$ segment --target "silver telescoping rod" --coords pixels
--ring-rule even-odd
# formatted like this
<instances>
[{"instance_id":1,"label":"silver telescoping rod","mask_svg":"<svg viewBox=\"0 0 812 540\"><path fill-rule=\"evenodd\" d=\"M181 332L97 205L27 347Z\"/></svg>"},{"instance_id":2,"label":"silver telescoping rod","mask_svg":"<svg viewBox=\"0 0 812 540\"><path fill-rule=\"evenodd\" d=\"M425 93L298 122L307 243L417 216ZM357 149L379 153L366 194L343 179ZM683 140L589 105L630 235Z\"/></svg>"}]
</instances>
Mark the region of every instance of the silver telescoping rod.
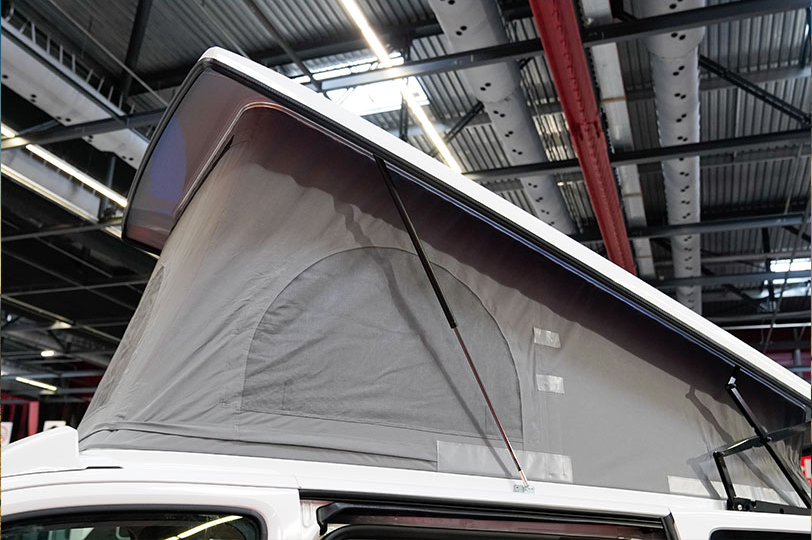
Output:
<instances>
[{"instance_id":1,"label":"silver telescoping rod","mask_svg":"<svg viewBox=\"0 0 812 540\"><path fill-rule=\"evenodd\" d=\"M509 439L500 421L469 352L461 335L456 321L428 260L420 240L390 175L385 161L376 155L375 160L382 177L414 247L417 254L450 327L455 335L487 405L520 476L525 489L529 487L528 480Z\"/></svg>"}]
</instances>

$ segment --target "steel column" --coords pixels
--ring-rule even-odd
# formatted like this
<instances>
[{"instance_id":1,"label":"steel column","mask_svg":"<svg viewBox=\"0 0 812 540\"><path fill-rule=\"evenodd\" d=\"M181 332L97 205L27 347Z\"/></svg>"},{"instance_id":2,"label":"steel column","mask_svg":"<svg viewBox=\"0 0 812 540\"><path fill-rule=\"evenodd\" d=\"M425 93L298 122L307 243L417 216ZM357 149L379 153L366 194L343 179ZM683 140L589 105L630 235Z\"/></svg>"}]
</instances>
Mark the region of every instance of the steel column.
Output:
<instances>
[{"instance_id":1,"label":"steel column","mask_svg":"<svg viewBox=\"0 0 812 540\"><path fill-rule=\"evenodd\" d=\"M609 159L608 149L581 40L577 16L571 0L531 0L530 4L546 55L547 61L571 135L572 142L582 170L609 259L631 273L636 272L616 186Z\"/></svg>"}]
</instances>

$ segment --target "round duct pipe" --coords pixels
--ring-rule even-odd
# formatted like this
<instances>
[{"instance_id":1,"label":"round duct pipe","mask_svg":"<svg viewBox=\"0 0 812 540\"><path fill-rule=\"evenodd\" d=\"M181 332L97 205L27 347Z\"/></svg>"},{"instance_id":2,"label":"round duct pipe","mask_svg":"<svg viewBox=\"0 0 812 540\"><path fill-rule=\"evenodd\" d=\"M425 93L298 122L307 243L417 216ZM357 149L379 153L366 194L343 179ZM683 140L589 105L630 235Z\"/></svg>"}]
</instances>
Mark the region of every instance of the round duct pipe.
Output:
<instances>
[{"instance_id":1,"label":"round duct pipe","mask_svg":"<svg viewBox=\"0 0 812 540\"><path fill-rule=\"evenodd\" d=\"M646 44L650 57L660 144L666 146L700 142L700 122L698 46L706 31L702 28L675 31L647 38ZM700 167L699 156L662 161L668 224L694 223L700 221ZM672 237L671 244L674 276L678 278L699 276L701 272L700 248L701 244L699 234ZM643 17L649 17L704 7L706 0L677 0L656 2L648 0L638 0L639 11ZM677 287L677 300L697 312L702 313L701 286Z\"/></svg>"},{"instance_id":2,"label":"round duct pipe","mask_svg":"<svg viewBox=\"0 0 812 540\"><path fill-rule=\"evenodd\" d=\"M521 84L519 69L515 61L462 70L461 75L477 99L481 101L511 166L522 165L548 161L545 152L531 115ZM496 3L489 0L428 0L444 33L450 52L459 52L507 43L508 39ZM536 214L541 220L567 234L574 234L576 230L559 189L551 175L539 175L522 179L524 189L532 203Z\"/></svg>"}]
</instances>

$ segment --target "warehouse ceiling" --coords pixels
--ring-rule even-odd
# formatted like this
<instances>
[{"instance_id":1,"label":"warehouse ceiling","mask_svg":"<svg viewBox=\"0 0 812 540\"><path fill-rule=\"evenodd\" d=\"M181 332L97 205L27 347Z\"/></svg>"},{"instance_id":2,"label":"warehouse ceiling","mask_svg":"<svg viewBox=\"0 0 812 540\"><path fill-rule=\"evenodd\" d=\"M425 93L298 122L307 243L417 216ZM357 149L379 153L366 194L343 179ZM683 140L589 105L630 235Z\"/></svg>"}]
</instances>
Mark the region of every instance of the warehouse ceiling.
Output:
<instances>
[{"instance_id":1,"label":"warehouse ceiling","mask_svg":"<svg viewBox=\"0 0 812 540\"><path fill-rule=\"evenodd\" d=\"M392 91L393 70L381 68L337 0L194 0L109 2L105 0L11 0L2 3L2 166L2 339L4 400L35 396L43 402L83 408L89 400L136 307L156 258L118 239L122 209L114 194L125 196L154 125L196 59L211 45L231 49L312 87L429 154L437 151L417 123L401 110L401 99ZM678 10L653 24L638 24L638 2L611 2L612 18L600 22L584 13L602 2L575 1L581 20L584 49L599 102L639 275L672 296L678 287L701 287L701 313L809 379L810 15L803 2L783 0L729 3L710 0L698 13ZM501 0L499 14L508 42L454 54L427 0L361 0L360 5L418 95L466 175L532 214L540 215L533 184L541 174L556 186L575 229L572 236L599 253L606 254L595 212L573 148L555 84L542 51L532 13L526 1ZM647 36L703 26L707 27L699 46L698 141L661 146ZM520 87L547 161L518 165L510 157L489 113L458 69L506 64L518 66ZM669 223L662 161L698 158L700 221L686 224ZM620 68L611 75L625 93L628 123L618 127L600 97L606 93L606 68L593 54L596 46L615 44ZM701 236L701 266L692 277L676 277L672 238L693 234ZM632 193L618 168L634 165L640 187ZM56 392L16 380L20 376L59 388Z\"/></svg>"}]
</instances>

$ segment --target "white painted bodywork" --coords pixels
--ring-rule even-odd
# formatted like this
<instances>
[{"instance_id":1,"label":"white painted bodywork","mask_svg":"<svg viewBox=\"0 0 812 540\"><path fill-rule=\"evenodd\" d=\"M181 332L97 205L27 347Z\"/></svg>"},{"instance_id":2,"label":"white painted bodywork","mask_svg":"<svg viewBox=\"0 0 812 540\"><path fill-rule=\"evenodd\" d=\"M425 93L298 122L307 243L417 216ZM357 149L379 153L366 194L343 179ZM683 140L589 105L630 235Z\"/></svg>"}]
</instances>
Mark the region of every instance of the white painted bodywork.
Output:
<instances>
[{"instance_id":1,"label":"white painted bodywork","mask_svg":"<svg viewBox=\"0 0 812 540\"><path fill-rule=\"evenodd\" d=\"M313 538L319 536L314 516L316 504L301 505L300 490L336 493L360 493L388 497L409 497L540 509L594 512L620 516L662 517L674 514L681 539L707 539L709 532L719 527L810 532L808 517L757 514L745 515L727 511L722 500L687 496L532 481L533 493L514 493L515 480L378 467L206 454L197 452L170 452L94 449L79 453L76 432L70 428L59 428L10 445L3 452L2 512L5 522L27 512L69 507L152 504L221 506L256 511L267 524L269 538ZM454 191L481 202L492 213L505 218L544 243L554 245L603 274L621 290L675 315L755 371L777 381L786 392L808 401L810 385L719 328L607 260L425 154L284 77L246 59L219 49L210 49L203 57L223 63L349 128L368 140L416 165Z\"/></svg>"},{"instance_id":2,"label":"white painted bodywork","mask_svg":"<svg viewBox=\"0 0 812 540\"><path fill-rule=\"evenodd\" d=\"M301 503L299 490L324 492L380 495L380 499L403 496L441 501L474 503L546 510L593 512L616 516L655 517L674 516L681 539L707 539L709 533L719 528L774 531L811 532L808 517L733 512L725 510L723 501L684 496L531 481L535 493L514 493L515 480L376 467L193 453L96 449L79 453L76 430L63 426L11 444L3 451L2 514L4 522L30 512L70 508L151 505L216 507L255 512L266 522L269 538L294 539L319 537L314 512L319 504Z\"/></svg>"}]
</instances>

